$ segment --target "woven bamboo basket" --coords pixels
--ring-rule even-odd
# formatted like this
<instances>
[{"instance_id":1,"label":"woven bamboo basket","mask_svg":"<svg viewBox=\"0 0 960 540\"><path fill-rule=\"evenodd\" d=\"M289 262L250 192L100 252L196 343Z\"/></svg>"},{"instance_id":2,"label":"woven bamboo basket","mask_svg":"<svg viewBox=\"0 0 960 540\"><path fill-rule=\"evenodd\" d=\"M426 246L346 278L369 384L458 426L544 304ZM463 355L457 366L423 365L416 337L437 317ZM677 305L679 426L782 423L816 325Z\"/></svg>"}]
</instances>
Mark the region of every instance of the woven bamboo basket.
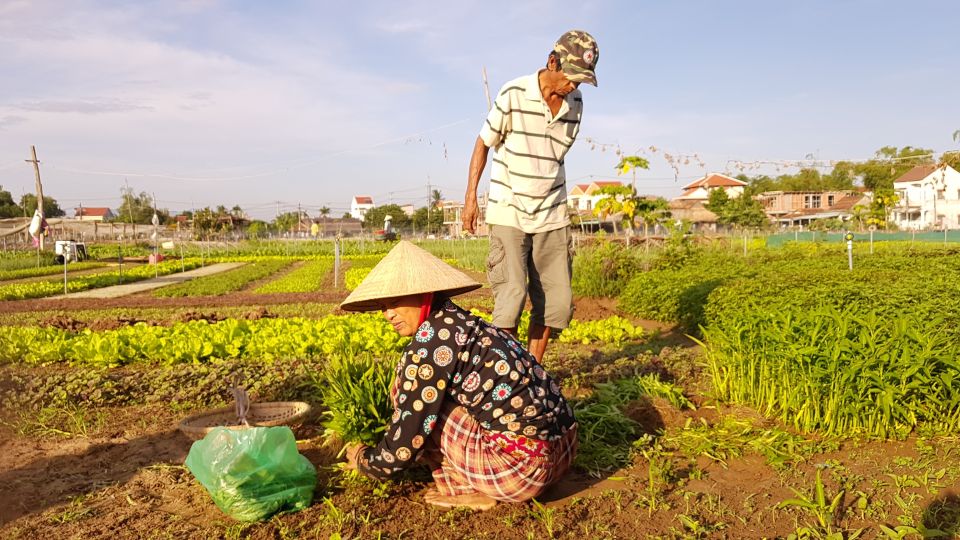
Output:
<instances>
[{"instance_id":1,"label":"woven bamboo basket","mask_svg":"<svg viewBox=\"0 0 960 540\"><path fill-rule=\"evenodd\" d=\"M239 423L235 406L229 406L191 416L181 421L177 428L192 439L197 440L201 439L215 427L227 427L233 429L245 429L249 427L265 427L285 425L294 425L300 422L311 410L310 405L304 402L264 402L251 404L246 415L249 426L243 425Z\"/></svg>"}]
</instances>

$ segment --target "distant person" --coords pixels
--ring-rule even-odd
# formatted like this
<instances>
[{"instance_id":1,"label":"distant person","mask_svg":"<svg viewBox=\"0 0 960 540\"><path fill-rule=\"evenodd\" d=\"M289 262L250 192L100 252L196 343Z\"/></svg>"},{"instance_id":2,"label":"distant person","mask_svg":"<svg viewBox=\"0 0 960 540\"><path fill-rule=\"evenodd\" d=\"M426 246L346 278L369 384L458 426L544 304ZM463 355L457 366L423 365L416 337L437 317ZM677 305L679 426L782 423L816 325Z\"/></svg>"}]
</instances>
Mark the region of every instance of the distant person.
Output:
<instances>
[{"instance_id":1,"label":"distant person","mask_svg":"<svg viewBox=\"0 0 960 540\"><path fill-rule=\"evenodd\" d=\"M420 461L430 466L436 485L425 494L426 503L441 507L465 507L482 510L494 507L498 501L523 502L537 496L569 470L577 449L577 422L557 383L534 358L509 334L454 304L449 298L481 287L476 281L408 241L400 241L340 306L347 311L380 310L400 335L413 337L399 359L391 395L395 413L377 447L354 444L346 448L347 466L381 480Z\"/></svg>"},{"instance_id":2,"label":"distant person","mask_svg":"<svg viewBox=\"0 0 960 540\"><path fill-rule=\"evenodd\" d=\"M476 141L470 164L462 221L464 232L475 233L478 219L477 190L490 148L494 148L490 193L486 214L490 240L487 267L495 301L492 323L514 335L528 294L532 303L528 349L538 360L542 360L553 328L560 330L567 327L572 317L572 255L566 194L564 157L578 136L583 106L579 84L585 82L596 86L595 69L599 56L596 40L585 31L572 30L560 36L547 58L546 67L533 74L514 79L502 87Z\"/></svg>"}]
</instances>

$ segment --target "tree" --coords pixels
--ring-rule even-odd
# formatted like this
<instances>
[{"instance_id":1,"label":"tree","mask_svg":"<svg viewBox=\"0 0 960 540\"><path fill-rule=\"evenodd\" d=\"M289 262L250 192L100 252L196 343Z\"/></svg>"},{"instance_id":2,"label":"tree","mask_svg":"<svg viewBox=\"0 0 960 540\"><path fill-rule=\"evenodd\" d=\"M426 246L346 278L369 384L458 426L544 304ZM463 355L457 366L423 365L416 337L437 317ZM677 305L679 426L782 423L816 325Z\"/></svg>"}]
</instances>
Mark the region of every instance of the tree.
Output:
<instances>
[{"instance_id":1,"label":"tree","mask_svg":"<svg viewBox=\"0 0 960 540\"><path fill-rule=\"evenodd\" d=\"M255 239L264 237L267 234L269 227L267 223L261 220L253 220L247 228L246 232L249 238Z\"/></svg>"},{"instance_id":2,"label":"tree","mask_svg":"<svg viewBox=\"0 0 960 540\"><path fill-rule=\"evenodd\" d=\"M322 206L319 210L320 215L325 218L331 213L331 209L326 206Z\"/></svg>"},{"instance_id":3,"label":"tree","mask_svg":"<svg viewBox=\"0 0 960 540\"><path fill-rule=\"evenodd\" d=\"M429 213L429 228L427 227L428 223L428 212L426 207L421 207L415 211L411 221L414 228L423 231L438 231L442 229L443 223L443 215L442 210L434 210Z\"/></svg>"},{"instance_id":4,"label":"tree","mask_svg":"<svg viewBox=\"0 0 960 540\"><path fill-rule=\"evenodd\" d=\"M399 205L393 204L389 204L372 208L366 211L363 222L365 230L379 230L383 229L384 225L385 216L390 214L393 228L399 230L406 229L410 223L410 218Z\"/></svg>"},{"instance_id":5,"label":"tree","mask_svg":"<svg viewBox=\"0 0 960 540\"><path fill-rule=\"evenodd\" d=\"M151 223L154 210L155 202L150 194L142 192L138 195L134 193L133 189L128 187L123 187L121 190L122 201L117 216L112 220L116 222L146 224ZM164 223L169 220L169 211L165 209L158 209L157 213L161 223Z\"/></svg>"},{"instance_id":6,"label":"tree","mask_svg":"<svg viewBox=\"0 0 960 540\"><path fill-rule=\"evenodd\" d=\"M867 216L866 222L870 225L874 225L879 228L884 229L889 228L889 214L891 210L899 201L899 196L891 189L879 190L874 192Z\"/></svg>"},{"instance_id":7,"label":"tree","mask_svg":"<svg viewBox=\"0 0 960 540\"><path fill-rule=\"evenodd\" d=\"M300 217L297 212L287 212L282 214L281 214L274 219L272 223L279 233L285 233L294 230L298 225L300 221Z\"/></svg>"},{"instance_id":8,"label":"tree","mask_svg":"<svg viewBox=\"0 0 960 540\"><path fill-rule=\"evenodd\" d=\"M739 227L764 227L770 224L760 202L744 194L732 199L723 188L710 190L708 202L704 207L717 215L717 222L722 225L731 225Z\"/></svg>"},{"instance_id":9,"label":"tree","mask_svg":"<svg viewBox=\"0 0 960 540\"><path fill-rule=\"evenodd\" d=\"M647 159L637 156L623 156L615 167L619 176L633 171L632 189L636 191L636 169L649 169L649 162Z\"/></svg>"},{"instance_id":10,"label":"tree","mask_svg":"<svg viewBox=\"0 0 960 540\"><path fill-rule=\"evenodd\" d=\"M23 214L22 208L16 204L10 192L2 189L0 185L0 218L7 218L18 217Z\"/></svg>"},{"instance_id":11,"label":"tree","mask_svg":"<svg viewBox=\"0 0 960 540\"><path fill-rule=\"evenodd\" d=\"M593 214L599 216L601 220L606 220L607 217L623 213L624 209L624 200L633 194L633 189L628 186L606 186L597 191L597 194L604 196L596 204L593 209ZM614 234L618 233L616 219L613 219ZM623 217L624 224L628 220ZM632 214L631 217L631 230L632 228Z\"/></svg>"},{"instance_id":12,"label":"tree","mask_svg":"<svg viewBox=\"0 0 960 540\"><path fill-rule=\"evenodd\" d=\"M56 200L51 197L43 196L43 213L45 218L60 217L66 214L59 206ZM37 200L36 195L28 193L21 196L20 207L27 216L32 216L37 208Z\"/></svg>"},{"instance_id":13,"label":"tree","mask_svg":"<svg viewBox=\"0 0 960 540\"><path fill-rule=\"evenodd\" d=\"M857 227L858 232L863 232L865 223L867 221L869 209L863 205L857 204L852 207L851 212L851 217L850 222Z\"/></svg>"},{"instance_id":14,"label":"tree","mask_svg":"<svg viewBox=\"0 0 960 540\"><path fill-rule=\"evenodd\" d=\"M874 158L862 163L853 165L853 171L862 178L864 187L875 192L893 189L893 181L916 165L929 165L934 163L932 156L932 150L907 146L899 149L892 146L885 146L877 151Z\"/></svg>"},{"instance_id":15,"label":"tree","mask_svg":"<svg viewBox=\"0 0 960 540\"><path fill-rule=\"evenodd\" d=\"M235 205L231 208L230 213L231 215L236 218L244 218L245 214L242 208L238 205Z\"/></svg>"},{"instance_id":16,"label":"tree","mask_svg":"<svg viewBox=\"0 0 960 540\"><path fill-rule=\"evenodd\" d=\"M668 201L661 197L653 199L645 198L640 198L636 207L635 216L639 218L644 227L644 233L645 243L648 243L649 235L649 227L671 217Z\"/></svg>"}]
</instances>

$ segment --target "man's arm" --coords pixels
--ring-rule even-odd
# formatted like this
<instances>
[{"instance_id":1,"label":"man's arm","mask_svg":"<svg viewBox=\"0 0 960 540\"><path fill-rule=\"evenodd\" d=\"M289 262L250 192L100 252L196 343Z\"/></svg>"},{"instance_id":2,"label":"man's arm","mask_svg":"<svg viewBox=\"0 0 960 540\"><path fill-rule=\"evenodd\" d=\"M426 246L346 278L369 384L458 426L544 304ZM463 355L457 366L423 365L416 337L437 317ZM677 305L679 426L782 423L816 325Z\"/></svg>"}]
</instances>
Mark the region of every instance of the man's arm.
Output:
<instances>
[{"instance_id":1,"label":"man's arm","mask_svg":"<svg viewBox=\"0 0 960 540\"><path fill-rule=\"evenodd\" d=\"M476 232L477 224L479 213L477 198L477 193L479 182L486 164L489 149L484 142L481 137L478 137L475 144L470 163L468 177L468 182L462 215L462 226L464 231L473 234Z\"/></svg>"}]
</instances>

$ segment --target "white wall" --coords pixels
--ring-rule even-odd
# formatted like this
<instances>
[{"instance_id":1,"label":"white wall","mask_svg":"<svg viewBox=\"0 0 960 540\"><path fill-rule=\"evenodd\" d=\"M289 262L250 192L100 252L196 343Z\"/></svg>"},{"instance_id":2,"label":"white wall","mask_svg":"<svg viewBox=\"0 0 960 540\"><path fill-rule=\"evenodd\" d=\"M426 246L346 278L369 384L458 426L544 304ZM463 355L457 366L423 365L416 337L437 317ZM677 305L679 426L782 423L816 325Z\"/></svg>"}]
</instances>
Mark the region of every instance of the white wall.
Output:
<instances>
[{"instance_id":1,"label":"white wall","mask_svg":"<svg viewBox=\"0 0 960 540\"><path fill-rule=\"evenodd\" d=\"M907 183L896 183L894 187L900 199L893 213L893 220L901 229L914 229L918 230L945 226L951 229L960 229L960 172L948 167L937 171L919 181ZM910 216L907 212L909 206L919 206L919 215ZM938 192L942 192L942 198L938 198ZM939 220L937 216L943 216Z\"/></svg>"}]
</instances>

